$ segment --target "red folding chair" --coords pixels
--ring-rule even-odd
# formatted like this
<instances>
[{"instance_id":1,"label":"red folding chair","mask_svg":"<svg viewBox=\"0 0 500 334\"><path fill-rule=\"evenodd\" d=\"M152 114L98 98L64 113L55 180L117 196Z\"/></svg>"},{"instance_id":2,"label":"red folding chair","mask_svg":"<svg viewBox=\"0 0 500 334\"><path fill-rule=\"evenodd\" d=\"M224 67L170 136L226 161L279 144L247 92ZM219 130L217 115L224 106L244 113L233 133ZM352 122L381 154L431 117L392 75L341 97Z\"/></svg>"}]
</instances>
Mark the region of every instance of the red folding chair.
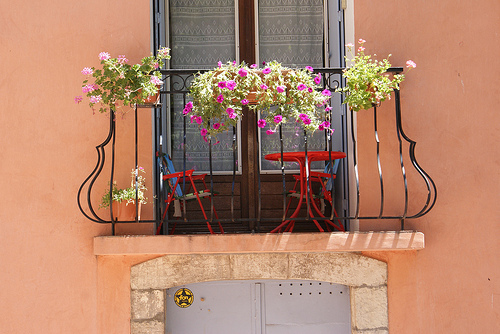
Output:
<instances>
[{"instance_id":1,"label":"red folding chair","mask_svg":"<svg viewBox=\"0 0 500 334\"><path fill-rule=\"evenodd\" d=\"M162 180L168 184L168 195L166 201L165 199L166 206L162 216L162 220L157 229L157 234L160 234L161 228L166 215L172 203L174 204L174 217L181 217L182 215L184 201L191 201L196 200L207 223L208 230L212 235L214 232L207 216L201 200L203 198L208 198L211 204L213 194L208 188L205 181L206 174L202 174L194 175L194 170L192 169L185 172L176 172L172 161L168 155L164 155L161 159ZM225 233L219 220L218 221L220 233ZM184 195L181 185L185 182L186 188L186 192ZM198 185L202 185L203 189L199 190L196 187L195 181ZM175 222L170 234L173 234L177 223ZM213 212L216 219L218 220L218 216L214 207Z\"/></svg>"}]
</instances>

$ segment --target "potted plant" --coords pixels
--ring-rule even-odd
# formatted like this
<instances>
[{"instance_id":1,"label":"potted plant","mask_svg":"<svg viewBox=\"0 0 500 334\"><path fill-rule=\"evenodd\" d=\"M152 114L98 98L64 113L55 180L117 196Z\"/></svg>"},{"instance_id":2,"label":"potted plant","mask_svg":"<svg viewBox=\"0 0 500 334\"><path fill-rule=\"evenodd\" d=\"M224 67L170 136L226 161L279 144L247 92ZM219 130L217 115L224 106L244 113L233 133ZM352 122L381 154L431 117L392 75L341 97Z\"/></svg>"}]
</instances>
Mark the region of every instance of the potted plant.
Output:
<instances>
[{"instance_id":1,"label":"potted plant","mask_svg":"<svg viewBox=\"0 0 500 334\"><path fill-rule=\"evenodd\" d=\"M107 112L110 108L114 110L118 107L145 103L149 97L157 94L162 83L161 78L161 73L157 70L163 66L163 60L170 59L169 48L160 48L155 56L152 55L142 58L141 63L135 64L128 64L128 60L123 54L113 59L108 52L102 52L98 55L101 62L102 68L86 67L80 72L87 77L83 80L82 87L82 91L89 99L89 106L94 110L95 106L99 104L99 111L102 113ZM79 103L83 101L83 96L76 96L74 102Z\"/></svg>"},{"instance_id":2,"label":"potted plant","mask_svg":"<svg viewBox=\"0 0 500 334\"><path fill-rule=\"evenodd\" d=\"M352 65L344 70L344 75L347 84L344 88L339 88L335 91L342 93L345 97L344 104L348 104L350 109L356 111L367 109L379 104L390 97L391 92L395 89L399 89L399 85L405 78L405 74L396 74L392 75L386 72L391 66L388 59L391 55L381 61L374 60L371 55L365 55L364 50L364 46L365 40L359 38L358 42L359 46L357 50L357 55L353 53L354 44L347 44L346 46L351 54L351 59L346 57L347 62ZM411 59L406 62L407 69L415 68L416 65Z\"/></svg>"},{"instance_id":3,"label":"potted plant","mask_svg":"<svg viewBox=\"0 0 500 334\"><path fill-rule=\"evenodd\" d=\"M329 129L330 125L328 111L332 109L327 105L332 93L328 90L320 90L321 74L314 75L312 67L308 66L303 69L294 69L283 67L280 63L272 61L259 70L256 65L247 66L244 62L238 65L234 62L225 64L219 63L217 68L197 75L190 86L190 95L193 99L185 105L183 114L190 117L191 123L197 123L200 129L200 133L207 142L209 138L216 138L217 134L227 130L230 126L235 126L243 113L243 107L247 106L251 110L255 111L259 110L263 116L258 122L258 126L262 128L269 126L267 133L272 135L280 124L291 120L301 122L307 130L311 131Z\"/></svg>"},{"instance_id":4,"label":"potted plant","mask_svg":"<svg viewBox=\"0 0 500 334\"><path fill-rule=\"evenodd\" d=\"M144 194L147 189L145 185L145 177L141 174L145 174L145 171L143 167L139 167L136 169L132 169L131 175L132 179L130 187L123 189L118 189L115 181L111 189L112 197L113 218L119 221L128 221L135 220L136 216L136 211L139 213L138 219L140 219L141 205L147 203L147 199ZM101 201L100 208L108 208L110 204L110 191L108 191L102 196ZM139 205L137 211L136 208L136 199ZM136 189L136 179L137 181L137 192Z\"/></svg>"}]
</instances>

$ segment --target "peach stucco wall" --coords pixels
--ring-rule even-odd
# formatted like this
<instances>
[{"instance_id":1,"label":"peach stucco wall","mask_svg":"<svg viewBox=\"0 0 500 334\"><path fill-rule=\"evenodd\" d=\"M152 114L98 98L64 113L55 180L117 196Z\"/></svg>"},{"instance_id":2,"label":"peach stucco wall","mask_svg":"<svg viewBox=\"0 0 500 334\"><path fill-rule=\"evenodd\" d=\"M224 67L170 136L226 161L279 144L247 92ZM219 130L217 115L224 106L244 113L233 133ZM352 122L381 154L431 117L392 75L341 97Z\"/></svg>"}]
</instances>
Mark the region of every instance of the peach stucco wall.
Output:
<instances>
[{"instance_id":1,"label":"peach stucco wall","mask_svg":"<svg viewBox=\"0 0 500 334\"><path fill-rule=\"evenodd\" d=\"M0 127L0 172L2 176L0 200L0 333L125 333L129 332L130 302L130 267L153 256L120 256L96 258L93 254L93 236L110 235L110 227L94 224L82 217L76 205L76 193L82 181L93 168L96 160L95 146L107 136L108 118L72 101L79 92L82 67L98 64L97 53L108 50L112 55L125 54L134 63L150 51L150 1L54 1L3 1L0 5ZM427 245L422 251L364 253L388 263L389 327L392 333L500 333L500 281L498 208L500 120L496 110L500 102L497 56L500 52L500 3L496 0L485 1L478 4L463 1L355 0L355 35L368 40L367 50L382 55L392 53L393 64L402 66L409 57L417 63L417 69L409 74L402 91L404 126L409 136L417 141L417 158L437 183L439 194L436 208L423 218L407 222L407 228L424 231ZM126 184L132 160L117 162L124 173L116 179ZM120 134L130 135L131 115L119 120ZM359 130L369 126L369 121L359 114ZM378 224L362 225L361 229L385 229ZM151 140L147 130L140 138L143 143ZM148 165L147 150L140 163ZM377 203L369 203L363 208L369 210Z\"/></svg>"},{"instance_id":2,"label":"peach stucco wall","mask_svg":"<svg viewBox=\"0 0 500 334\"><path fill-rule=\"evenodd\" d=\"M389 279L388 284L390 329L392 333L500 333L500 245L498 238L500 231L499 217L500 161L498 157L500 150L500 115L497 110L500 103L500 79L497 59L500 52L500 2L496 0L479 2L447 1L355 0L355 37L367 40L367 51L383 56L391 53L393 65L404 66L406 59L413 59L418 67L409 73L402 87L403 119L406 133L417 142L417 160L435 180L438 187L438 201L435 208L426 217L413 221L408 221L406 227L424 232L426 239L425 250L411 253L382 253L370 255L388 262ZM359 134L371 123L360 114Z\"/></svg>"},{"instance_id":3,"label":"peach stucco wall","mask_svg":"<svg viewBox=\"0 0 500 334\"><path fill-rule=\"evenodd\" d=\"M108 119L103 115L94 115L88 106L74 104L73 97L81 94L80 88L82 77L80 72L84 66L99 65L98 52L107 51L114 55L123 54L136 63L142 56L150 53L150 4L149 0L131 1L84 1L47 0L41 1L0 1L0 105L0 172L1 176L0 211L0 333L97 333L98 275L96 258L93 254L93 236L110 234L110 227L97 225L86 220L80 213L76 204L76 194L79 186L94 167L97 157L94 147L107 137ZM123 161L124 182L129 182L128 173L133 165ZM133 119L127 115L126 123Z\"/></svg>"}]
</instances>

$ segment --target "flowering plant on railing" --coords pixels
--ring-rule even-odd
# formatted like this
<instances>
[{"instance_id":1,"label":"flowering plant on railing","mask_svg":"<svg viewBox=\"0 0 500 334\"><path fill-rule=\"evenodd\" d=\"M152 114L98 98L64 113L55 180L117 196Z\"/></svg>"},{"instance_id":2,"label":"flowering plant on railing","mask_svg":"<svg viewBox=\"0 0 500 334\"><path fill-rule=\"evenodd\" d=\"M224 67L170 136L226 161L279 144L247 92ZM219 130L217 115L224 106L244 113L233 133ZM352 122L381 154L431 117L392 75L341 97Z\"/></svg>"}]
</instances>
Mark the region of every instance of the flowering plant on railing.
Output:
<instances>
[{"instance_id":1,"label":"flowering plant on railing","mask_svg":"<svg viewBox=\"0 0 500 334\"><path fill-rule=\"evenodd\" d=\"M405 78L405 74L396 74L392 75L386 72L391 66L388 59L391 55L381 61L374 60L371 55L365 55L364 50L364 46L365 40L359 38L358 43L359 45L356 56L353 52L354 44L347 44L346 46L351 54L351 60L346 56L347 63L353 64L344 70L344 76L346 79L347 86L335 90L345 95L344 104L348 104L351 110L357 111L370 108L379 104L390 97L391 92L395 89L399 89L399 85ZM408 69L416 67L416 64L409 59L406 63Z\"/></svg>"},{"instance_id":2,"label":"flowering plant on railing","mask_svg":"<svg viewBox=\"0 0 500 334\"><path fill-rule=\"evenodd\" d=\"M147 98L158 93L159 88L163 82L161 80L161 73L157 70L163 66L163 60L170 59L169 48L160 48L155 56L152 55L142 58L141 63L132 65L128 64L128 60L123 54L113 59L108 52L101 52L98 57L101 61L102 69L97 69L93 67L85 67L81 72L87 77L83 80L82 91L89 99L89 105L94 111L94 106L99 104L99 112L106 112L111 108L115 109L117 107L144 103ZM83 96L76 96L74 102L79 103L83 101ZM88 81L93 78L93 82Z\"/></svg>"},{"instance_id":3,"label":"flowering plant on railing","mask_svg":"<svg viewBox=\"0 0 500 334\"><path fill-rule=\"evenodd\" d=\"M139 203L143 204L147 204L147 199L144 194L147 189L145 185L145 177L140 174L145 174L145 171L143 167L139 167L136 169L132 169L131 175L132 179L130 187L123 189L118 189L116 183L117 182L113 182L112 193L112 201L120 202L125 201L129 204L134 204L137 198ZM101 201L100 208L105 208L109 207L110 203L110 195L109 190L102 196ZM137 195L136 192L136 175L137 177Z\"/></svg>"},{"instance_id":4,"label":"flowering plant on railing","mask_svg":"<svg viewBox=\"0 0 500 334\"><path fill-rule=\"evenodd\" d=\"M309 131L321 130L330 128L328 102L331 97L331 92L327 90L319 90L321 81L321 74L314 75L312 68L308 66L304 69L292 69L284 67L279 63L274 61L264 65L264 69L257 69L257 65L248 66L244 63L238 65L234 62L225 64L219 63L217 68L197 75L190 86L190 95L193 100L187 103L182 114L190 117L191 123L197 123L200 128L200 134L205 138L216 138L217 134L224 132L231 126L235 126L242 115L244 105L254 111L260 110L265 117L258 120L258 126L264 128L269 124L268 134L274 133L279 124L284 123L291 119L301 123Z\"/></svg>"}]
</instances>

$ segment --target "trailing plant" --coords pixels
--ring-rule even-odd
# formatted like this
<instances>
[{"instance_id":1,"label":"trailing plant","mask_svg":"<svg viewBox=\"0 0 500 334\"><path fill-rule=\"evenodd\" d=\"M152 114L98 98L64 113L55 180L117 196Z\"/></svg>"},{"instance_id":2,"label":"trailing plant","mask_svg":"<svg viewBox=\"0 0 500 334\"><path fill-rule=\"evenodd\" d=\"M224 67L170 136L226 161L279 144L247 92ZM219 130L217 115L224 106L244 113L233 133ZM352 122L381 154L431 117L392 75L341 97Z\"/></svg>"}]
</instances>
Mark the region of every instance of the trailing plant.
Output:
<instances>
[{"instance_id":1,"label":"trailing plant","mask_svg":"<svg viewBox=\"0 0 500 334\"><path fill-rule=\"evenodd\" d=\"M123 54L113 59L108 52L101 52L99 56L102 68L86 67L80 72L87 77L82 82L82 92L89 98L89 105L94 111L97 104L101 113L107 112L110 108L114 109L118 107L144 103L145 99L156 94L163 83L161 80L161 73L157 70L164 65L163 61L170 58L170 49L166 48L160 48L157 52L156 56L151 55L143 58L139 64L128 64L128 60ZM74 102L79 103L83 101L83 96L76 96Z\"/></svg>"},{"instance_id":2,"label":"trailing plant","mask_svg":"<svg viewBox=\"0 0 500 334\"><path fill-rule=\"evenodd\" d=\"M394 89L399 89L399 85L405 78L404 74L391 74L386 71L392 66L389 61L390 53L387 58L380 61L373 59L371 55L365 55L364 50L364 46L365 40L359 38L358 42L359 46L357 50L357 55L353 53L354 44L347 44L346 46L351 55L351 59L346 57L347 64L352 64L344 70L344 75L347 84L344 88L339 88L335 91L342 93L345 97L343 104L348 104L350 109L357 111L367 109L379 104L388 98ZM411 59L406 62L407 69L415 68L416 65Z\"/></svg>"},{"instance_id":3,"label":"trailing plant","mask_svg":"<svg viewBox=\"0 0 500 334\"><path fill-rule=\"evenodd\" d=\"M269 125L268 134L274 133L279 125L291 120L299 122L309 131L321 130L330 128L329 115L330 107L328 103L332 93L328 89L320 90L321 74L313 74L313 68L309 66L303 69L294 69L283 67L280 63L272 61L259 70L256 65L247 66L244 62L238 65L234 62L225 64L219 63L217 68L206 72L197 74L190 87L190 95L193 99L185 105L183 113L193 123L198 124L201 134L205 140L216 138L217 134L227 131L229 127L235 126L243 115L244 106L253 111L260 111L262 116L258 121L258 126L264 128Z\"/></svg>"}]
</instances>

